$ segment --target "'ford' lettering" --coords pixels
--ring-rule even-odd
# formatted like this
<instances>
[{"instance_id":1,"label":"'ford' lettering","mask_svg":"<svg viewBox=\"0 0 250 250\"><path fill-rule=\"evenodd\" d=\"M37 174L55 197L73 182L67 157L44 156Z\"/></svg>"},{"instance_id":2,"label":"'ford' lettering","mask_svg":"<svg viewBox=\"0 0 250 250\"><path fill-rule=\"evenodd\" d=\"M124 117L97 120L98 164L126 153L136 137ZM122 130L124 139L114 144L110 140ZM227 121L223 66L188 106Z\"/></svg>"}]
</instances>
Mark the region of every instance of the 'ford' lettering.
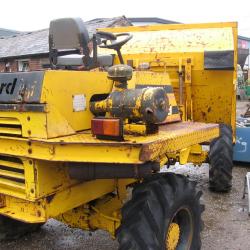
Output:
<instances>
[{"instance_id":1,"label":"'ford' lettering","mask_svg":"<svg viewBox=\"0 0 250 250\"><path fill-rule=\"evenodd\" d=\"M12 95L14 91L16 85L17 79L18 78L14 78L13 82L7 83L1 83L0 88L0 94L4 93Z\"/></svg>"}]
</instances>

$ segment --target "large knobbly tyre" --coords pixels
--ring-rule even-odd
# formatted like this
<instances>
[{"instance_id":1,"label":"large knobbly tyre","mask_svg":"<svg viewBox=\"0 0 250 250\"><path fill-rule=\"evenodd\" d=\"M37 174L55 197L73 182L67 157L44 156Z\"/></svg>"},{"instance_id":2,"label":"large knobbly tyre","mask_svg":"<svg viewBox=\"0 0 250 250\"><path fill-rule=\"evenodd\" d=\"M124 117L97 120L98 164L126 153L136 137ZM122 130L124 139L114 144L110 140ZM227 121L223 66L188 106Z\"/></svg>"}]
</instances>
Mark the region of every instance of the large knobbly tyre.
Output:
<instances>
[{"instance_id":1,"label":"large knobbly tyre","mask_svg":"<svg viewBox=\"0 0 250 250\"><path fill-rule=\"evenodd\" d=\"M195 189L196 184L190 181L184 176L171 173L166 173L162 174L156 174L147 179L142 183L137 185L133 191L131 200L126 203L122 209L122 219L121 224L116 233L120 245L119 250L170 250L179 249L196 250L201 248L200 232L202 227L201 216L204 206L200 204L200 199L202 192Z\"/></svg>"},{"instance_id":2,"label":"large knobbly tyre","mask_svg":"<svg viewBox=\"0 0 250 250\"><path fill-rule=\"evenodd\" d=\"M232 131L231 127L224 124L220 124L220 136L212 141L210 145L209 159L210 161L209 180L210 190L218 192L226 192L231 190L232 184L232 179L233 157L233 148L232 135Z\"/></svg>"},{"instance_id":3,"label":"large knobbly tyre","mask_svg":"<svg viewBox=\"0 0 250 250\"><path fill-rule=\"evenodd\" d=\"M8 217L1 215L0 216L0 240L14 240L19 238L27 234L27 233L31 233L36 231L44 224L42 223L33 223L31 224L27 223L12 219Z\"/></svg>"}]
</instances>

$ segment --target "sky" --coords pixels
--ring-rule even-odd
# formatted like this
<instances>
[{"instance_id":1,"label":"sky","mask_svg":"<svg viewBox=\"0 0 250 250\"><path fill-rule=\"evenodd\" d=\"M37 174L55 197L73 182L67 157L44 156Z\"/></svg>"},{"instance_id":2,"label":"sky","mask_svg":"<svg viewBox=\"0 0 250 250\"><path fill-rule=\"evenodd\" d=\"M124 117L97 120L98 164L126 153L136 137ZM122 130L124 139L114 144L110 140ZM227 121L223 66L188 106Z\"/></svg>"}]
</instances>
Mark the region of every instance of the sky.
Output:
<instances>
[{"instance_id":1,"label":"sky","mask_svg":"<svg viewBox=\"0 0 250 250\"><path fill-rule=\"evenodd\" d=\"M113 17L125 15L127 17L157 17L180 22L187 23L221 22L226 21L237 21L239 28L239 35L250 37L250 0L228 1L230 0L171 0L142 0L77 0L42 0L38 1L34 0L14 0L10 1L1 1L0 28L12 29L22 31L32 31L49 27L50 20L65 17L80 17L85 21L96 18L107 17Z\"/></svg>"}]
</instances>

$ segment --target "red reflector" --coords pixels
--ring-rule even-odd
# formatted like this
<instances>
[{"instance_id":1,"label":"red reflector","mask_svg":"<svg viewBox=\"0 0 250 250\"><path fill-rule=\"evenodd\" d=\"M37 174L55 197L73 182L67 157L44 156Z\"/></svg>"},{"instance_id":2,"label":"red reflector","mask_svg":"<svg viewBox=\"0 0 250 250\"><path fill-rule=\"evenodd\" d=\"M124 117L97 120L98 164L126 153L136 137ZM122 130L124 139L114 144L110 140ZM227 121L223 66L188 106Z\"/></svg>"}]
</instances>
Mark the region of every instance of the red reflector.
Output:
<instances>
[{"instance_id":1,"label":"red reflector","mask_svg":"<svg viewBox=\"0 0 250 250\"><path fill-rule=\"evenodd\" d=\"M103 133L106 135L119 136L120 134L120 124L119 119L117 122L117 120L115 121L111 120L107 120L103 122Z\"/></svg>"},{"instance_id":2,"label":"red reflector","mask_svg":"<svg viewBox=\"0 0 250 250\"><path fill-rule=\"evenodd\" d=\"M100 119L101 120L93 119L92 118L91 124L92 134L103 134L103 121Z\"/></svg>"},{"instance_id":3,"label":"red reflector","mask_svg":"<svg viewBox=\"0 0 250 250\"><path fill-rule=\"evenodd\" d=\"M95 118L91 120L91 126L92 134L95 135L100 138L113 139L122 139L123 135L123 127L122 123L120 119L110 118Z\"/></svg>"}]
</instances>

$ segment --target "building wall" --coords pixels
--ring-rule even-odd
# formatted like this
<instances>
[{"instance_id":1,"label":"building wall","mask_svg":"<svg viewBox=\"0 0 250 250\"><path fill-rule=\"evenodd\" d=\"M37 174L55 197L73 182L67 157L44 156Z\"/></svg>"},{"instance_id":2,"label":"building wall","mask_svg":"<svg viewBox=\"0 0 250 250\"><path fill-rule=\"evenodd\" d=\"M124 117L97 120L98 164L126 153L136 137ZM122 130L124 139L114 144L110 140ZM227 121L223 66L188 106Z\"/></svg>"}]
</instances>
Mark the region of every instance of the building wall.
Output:
<instances>
[{"instance_id":1,"label":"building wall","mask_svg":"<svg viewBox=\"0 0 250 250\"><path fill-rule=\"evenodd\" d=\"M238 48L249 49L250 49L250 41L242 39L239 38L238 41Z\"/></svg>"},{"instance_id":2,"label":"building wall","mask_svg":"<svg viewBox=\"0 0 250 250\"><path fill-rule=\"evenodd\" d=\"M239 37L238 40L238 48L241 49L247 49L249 50L249 54L250 52L250 41L247 37L247 39L244 39L244 37ZM243 69L248 71L248 79L250 79L250 54L246 57L245 64L243 67Z\"/></svg>"},{"instance_id":3,"label":"building wall","mask_svg":"<svg viewBox=\"0 0 250 250\"><path fill-rule=\"evenodd\" d=\"M29 63L30 67L30 71L34 71L37 70L39 71L44 69L43 66L44 61L48 61L48 59L43 57L41 58L36 58L30 59Z\"/></svg>"},{"instance_id":4,"label":"building wall","mask_svg":"<svg viewBox=\"0 0 250 250\"><path fill-rule=\"evenodd\" d=\"M17 62L14 60L7 60L9 61L1 62L0 63L0 72L16 72L17 70Z\"/></svg>"},{"instance_id":5,"label":"building wall","mask_svg":"<svg viewBox=\"0 0 250 250\"><path fill-rule=\"evenodd\" d=\"M48 58L46 57L35 57L33 58L12 59L8 59L4 61L0 61L0 72L18 72L19 70L19 66L18 68L19 61L23 61L28 62L29 66L28 70L31 71L39 71L44 69L43 66L44 64L48 63Z\"/></svg>"}]
</instances>

